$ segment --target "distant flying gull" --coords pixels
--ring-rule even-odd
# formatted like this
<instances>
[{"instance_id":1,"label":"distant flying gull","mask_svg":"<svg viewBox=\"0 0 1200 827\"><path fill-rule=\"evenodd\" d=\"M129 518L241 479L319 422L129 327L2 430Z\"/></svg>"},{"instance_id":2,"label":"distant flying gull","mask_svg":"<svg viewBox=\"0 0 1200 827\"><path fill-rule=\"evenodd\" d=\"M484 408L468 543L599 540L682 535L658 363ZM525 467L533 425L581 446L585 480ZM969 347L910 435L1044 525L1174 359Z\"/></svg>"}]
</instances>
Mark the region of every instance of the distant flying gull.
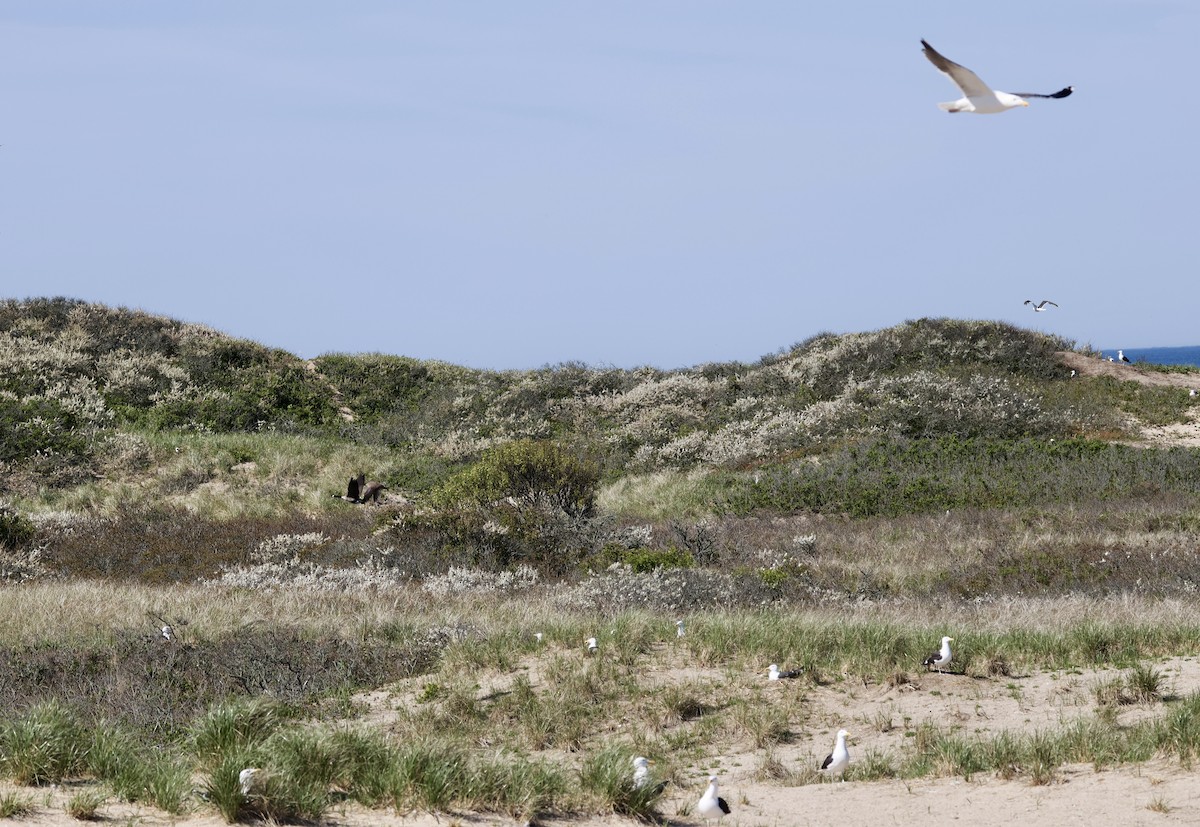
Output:
<instances>
[{"instance_id":1,"label":"distant flying gull","mask_svg":"<svg viewBox=\"0 0 1200 827\"><path fill-rule=\"evenodd\" d=\"M685 636L685 621L681 619L675 621L677 637L681 638Z\"/></svg>"},{"instance_id":2,"label":"distant flying gull","mask_svg":"<svg viewBox=\"0 0 1200 827\"><path fill-rule=\"evenodd\" d=\"M825 759L820 768L826 771L831 775L840 775L844 782L844 774L849 762L849 754L846 745L846 739L849 733L842 728L837 734L834 749Z\"/></svg>"},{"instance_id":3,"label":"distant flying gull","mask_svg":"<svg viewBox=\"0 0 1200 827\"><path fill-rule=\"evenodd\" d=\"M1118 360L1123 362L1130 363L1130 360L1123 354L1123 350L1118 350Z\"/></svg>"},{"instance_id":4,"label":"distant flying gull","mask_svg":"<svg viewBox=\"0 0 1200 827\"><path fill-rule=\"evenodd\" d=\"M952 660L952 654L950 643L954 638L943 636L941 640L941 647L939 651L932 653L922 661L922 665L936 669L940 672L943 668L948 666Z\"/></svg>"},{"instance_id":5,"label":"distant flying gull","mask_svg":"<svg viewBox=\"0 0 1200 827\"><path fill-rule=\"evenodd\" d=\"M1031 300L1025 300L1024 305L1032 305L1035 312L1043 312L1047 309L1045 305L1050 305L1055 307L1059 307L1054 301L1044 300L1039 303L1035 303Z\"/></svg>"},{"instance_id":6,"label":"distant flying gull","mask_svg":"<svg viewBox=\"0 0 1200 827\"><path fill-rule=\"evenodd\" d=\"M944 57L929 44L922 39L923 52L933 65L950 78L966 96L954 102L939 103L937 107L949 113L970 112L981 114L999 113L1013 108L1030 105L1025 98L1064 98L1072 94L1074 88L1070 86L1051 94L1023 93L1009 93L992 89L970 70Z\"/></svg>"},{"instance_id":7,"label":"distant flying gull","mask_svg":"<svg viewBox=\"0 0 1200 827\"><path fill-rule=\"evenodd\" d=\"M794 670L780 671L777 664L772 663L769 667L768 680L773 681L784 679L799 678L802 674L802 670Z\"/></svg>"},{"instance_id":8,"label":"distant flying gull","mask_svg":"<svg viewBox=\"0 0 1200 827\"><path fill-rule=\"evenodd\" d=\"M726 801L719 796L718 779L717 775L710 775L709 784L705 792L699 800L696 809L697 814L707 821L714 819L718 820L732 811Z\"/></svg>"}]
</instances>

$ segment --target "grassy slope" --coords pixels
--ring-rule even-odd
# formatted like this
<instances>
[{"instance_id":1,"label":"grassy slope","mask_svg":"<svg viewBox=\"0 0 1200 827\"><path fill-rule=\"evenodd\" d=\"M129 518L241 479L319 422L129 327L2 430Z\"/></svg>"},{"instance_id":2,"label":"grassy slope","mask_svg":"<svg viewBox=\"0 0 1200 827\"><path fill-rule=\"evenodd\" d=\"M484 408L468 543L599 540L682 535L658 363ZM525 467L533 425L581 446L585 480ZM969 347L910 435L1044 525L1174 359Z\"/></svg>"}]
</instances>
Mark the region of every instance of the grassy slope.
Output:
<instances>
[{"instance_id":1,"label":"grassy slope","mask_svg":"<svg viewBox=\"0 0 1200 827\"><path fill-rule=\"evenodd\" d=\"M1146 453L1086 440L1052 448L1049 439L1122 435L1132 414L1146 421L1180 420L1188 410L1171 389L1070 378L1052 354L1066 343L1004 325L927 319L872 333L817 337L752 365L720 364L679 371L593 369L582 365L497 373L381 355L321 357L313 369L290 355L150 315L54 299L0 304L0 360L7 424L32 440L6 442L6 502L34 516L54 544L23 564L34 577L0 603L0 640L11 675L0 732L7 778L50 781L56 771L104 779L117 794L174 811L213 806L228 816L316 817L332 804L331 784L371 807L647 812L656 802L630 798L625 768L633 750L654 756L678 783L731 747L777 783L806 784L817 778L776 751L825 733L806 699L832 693L844 712L869 684L907 686L929 641L953 628L965 670L993 689L1040 670L1122 666L1195 650L1200 622L1189 602L1200 526L1192 453ZM332 500L350 470L362 468L416 497L490 444L532 435L592 448L607 462L601 517L615 523L644 522L653 548L681 548L711 568L520 588L493 578L397 578L395 537L373 535L375 512ZM1039 783L1088 749L1107 750L1109 764L1159 753L1190 761L1200 746L1191 697L1148 701L1145 727L1122 727L1101 707L1089 743L1067 731L978 740L914 723L911 740L856 767L853 778L1011 772ZM224 719L263 712L210 701L266 687L295 704L254 739L197 747ZM982 480L992 496L1070 480L1073 492L1053 506L954 500ZM387 724L399 739L347 740L346 722L378 717L377 699L352 693L383 684L398 693ZM63 761L34 779L18 743L35 724L59 732ZM770 659L810 668L795 696L767 696L752 676ZM236 770L252 761L273 769L275 786L250 803L236 793ZM69 702L78 713L27 709L23 680ZM242 567L257 588L192 579L216 566ZM610 630L603 658L588 662L576 651L582 638ZM923 476L893 513L868 506ZM672 617L687 616L686 658L671 645ZM188 796L192 772L205 778L210 804ZM1110 695L1156 683L1143 668ZM179 630L178 648L165 647L156 632L163 621ZM765 612L727 597L746 593L773 603ZM293 714L326 722L315 729L285 725ZM49 581L58 565L90 579ZM117 733L92 729L98 719L123 722ZM172 761L145 752L145 743L162 744ZM700 664L703 675L677 677L686 663ZM544 631L549 651L537 649L531 630ZM458 767L453 777L432 778L434 768ZM843 485L832 504L813 497ZM84 753L109 761L70 764ZM1040 466L1070 471L1058 481Z\"/></svg>"}]
</instances>

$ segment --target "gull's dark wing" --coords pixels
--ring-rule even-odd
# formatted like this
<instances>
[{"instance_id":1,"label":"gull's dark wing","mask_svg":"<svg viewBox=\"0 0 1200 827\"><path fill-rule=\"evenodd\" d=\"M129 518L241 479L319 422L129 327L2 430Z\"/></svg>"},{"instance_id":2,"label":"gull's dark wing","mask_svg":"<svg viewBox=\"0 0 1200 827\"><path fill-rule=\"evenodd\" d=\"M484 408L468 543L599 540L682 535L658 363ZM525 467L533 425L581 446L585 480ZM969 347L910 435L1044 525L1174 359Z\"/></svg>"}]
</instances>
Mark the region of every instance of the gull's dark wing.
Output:
<instances>
[{"instance_id":1,"label":"gull's dark wing","mask_svg":"<svg viewBox=\"0 0 1200 827\"><path fill-rule=\"evenodd\" d=\"M1051 98L1058 99L1070 96L1074 90L1074 86L1069 86L1057 92L1049 94L1030 93L1020 92L1011 93L1023 98Z\"/></svg>"}]
</instances>

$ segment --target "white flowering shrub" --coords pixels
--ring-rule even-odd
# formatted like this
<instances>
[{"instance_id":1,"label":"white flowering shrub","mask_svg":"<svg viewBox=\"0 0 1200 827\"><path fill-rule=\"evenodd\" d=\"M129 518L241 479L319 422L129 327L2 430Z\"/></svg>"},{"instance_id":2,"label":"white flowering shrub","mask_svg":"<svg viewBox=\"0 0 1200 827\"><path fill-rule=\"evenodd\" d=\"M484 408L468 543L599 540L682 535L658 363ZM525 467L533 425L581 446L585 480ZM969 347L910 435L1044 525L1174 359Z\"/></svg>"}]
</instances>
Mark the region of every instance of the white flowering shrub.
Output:
<instances>
[{"instance_id":1,"label":"white flowering shrub","mask_svg":"<svg viewBox=\"0 0 1200 827\"><path fill-rule=\"evenodd\" d=\"M433 595L443 597L451 595L501 593L508 593L525 590L538 585L540 578L538 571L529 565L520 565L514 570L507 570L495 572L456 566L451 566L447 573L425 577L421 585L422 590Z\"/></svg>"},{"instance_id":2,"label":"white flowering shrub","mask_svg":"<svg viewBox=\"0 0 1200 827\"><path fill-rule=\"evenodd\" d=\"M402 571L385 564L378 558L368 558L355 567L328 566L313 562L303 562L293 558L285 561L265 562L227 568L217 578L207 581L225 587L260 591L301 590L319 592L382 592L403 590L411 587L411 578Z\"/></svg>"},{"instance_id":3,"label":"white flowering shrub","mask_svg":"<svg viewBox=\"0 0 1200 827\"><path fill-rule=\"evenodd\" d=\"M319 532L311 532L302 534L284 534L276 535L260 542L252 553L251 558L255 564L276 563L294 560L304 550L320 546L329 542L329 538Z\"/></svg>"}]
</instances>

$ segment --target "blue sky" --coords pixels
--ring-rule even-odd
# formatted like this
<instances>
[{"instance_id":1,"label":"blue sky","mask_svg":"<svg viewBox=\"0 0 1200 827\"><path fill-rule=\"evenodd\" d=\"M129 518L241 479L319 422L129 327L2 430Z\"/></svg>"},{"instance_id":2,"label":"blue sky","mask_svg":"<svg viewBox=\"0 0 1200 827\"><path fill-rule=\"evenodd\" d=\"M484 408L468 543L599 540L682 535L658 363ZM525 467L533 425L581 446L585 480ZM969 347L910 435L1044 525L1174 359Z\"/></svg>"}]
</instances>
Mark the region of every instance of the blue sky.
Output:
<instances>
[{"instance_id":1,"label":"blue sky","mask_svg":"<svg viewBox=\"0 0 1200 827\"><path fill-rule=\"evenodd\" d=\"M1176 101L1200 73L1200 5L1190 0L1085 0L1058 2L730 2L629 0L534 2L63 1L3 0L0 17L0 296L64 295L198 322L307 357L330 352L383 352L489 368L527 368L573 360L596 365L679 367L760 357L817 333L871 330L926 316L1005 320L1110 348L1200 344L1197 186L1200 107ZM935 107L959 94L920 54L922 37L1000 90L1049 92L1074 83L1076 95L995 116L946 115ZM1021 303L1028 298L1061 304L1036 316Z\"/></svg>"}]
</instances>

